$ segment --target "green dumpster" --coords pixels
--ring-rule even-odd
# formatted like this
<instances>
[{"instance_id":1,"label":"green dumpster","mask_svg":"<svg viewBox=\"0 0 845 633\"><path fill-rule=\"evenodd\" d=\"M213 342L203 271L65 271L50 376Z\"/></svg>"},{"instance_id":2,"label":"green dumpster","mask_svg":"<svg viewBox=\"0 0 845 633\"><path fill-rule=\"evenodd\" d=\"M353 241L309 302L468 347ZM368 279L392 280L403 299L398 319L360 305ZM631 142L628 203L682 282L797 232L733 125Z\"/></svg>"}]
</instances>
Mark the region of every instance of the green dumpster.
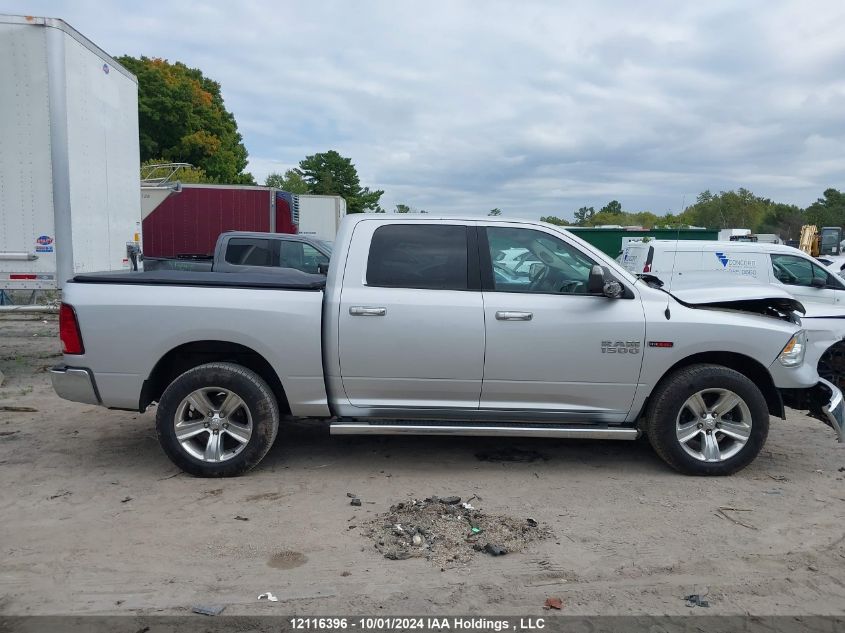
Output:
<instances>
[{"instance_id":1,"label":"green dumpster","mask_svg":"<svg viewBox=\"0 0 845 633\"><path fill-rule=\"evenodd\" d=\"M621 253L623 238L633 238L640 239L646 237L657 239L700 240L718 240L718 229L691 228L675 229L637 229L582 227L562 227L599 249L614 259Z\"/></svg>"}]
</instances>

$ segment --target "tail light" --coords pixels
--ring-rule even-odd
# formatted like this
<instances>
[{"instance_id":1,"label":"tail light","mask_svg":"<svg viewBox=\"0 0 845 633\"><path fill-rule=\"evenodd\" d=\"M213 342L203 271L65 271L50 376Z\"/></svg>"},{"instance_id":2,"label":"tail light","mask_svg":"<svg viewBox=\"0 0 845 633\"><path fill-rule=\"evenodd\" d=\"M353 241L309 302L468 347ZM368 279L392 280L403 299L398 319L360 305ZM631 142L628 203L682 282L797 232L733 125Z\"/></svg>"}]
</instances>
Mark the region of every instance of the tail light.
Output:
<instances>
[{"instance_id":1,"label":"tail light","mask_svg":"<svg viewBox=\"0 0 845 633\"><path fill-rule=\"evenodd\" d=\"M643 273L650 273L651 271L651 265L652 264L646 263L643 268Z\"/></svg>"},{"instance_id":2,"label":"tail light","mask_svg":"<svg viewBox=\"0 0 845 633\"><path fill-rule=\"evenodd\" d=\"M63 353L68 354L79 355L84 354L84 347L80 331L76 314L74 308L68 304L62 303L60 307L59 316L59 330Z\"/></svg>"}]
</instances>

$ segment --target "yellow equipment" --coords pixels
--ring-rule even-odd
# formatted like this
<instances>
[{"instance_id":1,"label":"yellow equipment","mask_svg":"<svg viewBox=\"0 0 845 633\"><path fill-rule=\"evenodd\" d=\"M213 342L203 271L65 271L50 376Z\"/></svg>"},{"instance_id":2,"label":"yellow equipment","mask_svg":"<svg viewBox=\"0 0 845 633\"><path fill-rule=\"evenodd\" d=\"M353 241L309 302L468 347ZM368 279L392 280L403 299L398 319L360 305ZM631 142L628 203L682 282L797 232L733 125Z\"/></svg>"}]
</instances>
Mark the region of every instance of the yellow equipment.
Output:
<instances>
[{"instance_id":1,"label":"yellow equipment","mask_svg":"<svg viewBox=\"0 0 845 633\"><path fill-rule=\"evenodd\" d=\"M819 244L819 234L816 225L804 225L801 229L799 244L799 249L811 256L816 257L818 256L820 251Z\"/></svg>"}]
</instances>

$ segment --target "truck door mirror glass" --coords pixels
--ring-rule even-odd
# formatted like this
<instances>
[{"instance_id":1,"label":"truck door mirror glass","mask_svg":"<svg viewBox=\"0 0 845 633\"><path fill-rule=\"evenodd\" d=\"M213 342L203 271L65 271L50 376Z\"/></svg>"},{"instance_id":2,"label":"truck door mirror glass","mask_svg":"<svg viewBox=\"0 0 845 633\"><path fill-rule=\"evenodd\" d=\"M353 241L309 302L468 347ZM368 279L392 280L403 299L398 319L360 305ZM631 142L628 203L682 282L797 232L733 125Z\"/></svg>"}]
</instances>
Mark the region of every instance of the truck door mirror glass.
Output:
<instances>
[{"instance_id":1,"label":"truck door mirror glass","mask_svg":"<svg viewBox=\"0 0 845 633\"><path fill-rule=\"evenodd\" d=\"M603 294L605 284L604 271L600 265L593 265L590 271L588 279L588 292L591 294Z\"/></svg>"}]
</instances>

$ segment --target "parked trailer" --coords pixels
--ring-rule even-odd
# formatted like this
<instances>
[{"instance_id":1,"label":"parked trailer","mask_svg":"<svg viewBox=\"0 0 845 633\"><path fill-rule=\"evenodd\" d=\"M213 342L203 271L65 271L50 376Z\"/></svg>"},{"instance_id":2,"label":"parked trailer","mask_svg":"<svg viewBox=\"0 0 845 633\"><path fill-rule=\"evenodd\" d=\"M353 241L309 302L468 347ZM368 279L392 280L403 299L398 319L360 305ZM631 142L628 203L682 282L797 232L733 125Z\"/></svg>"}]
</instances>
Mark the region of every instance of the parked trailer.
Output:
<instances>
[{"instance_id":1,"label":"parked trailer","mask_svg":"<svg viewBox=\"0 0 845 633\"><path fill-rule=\"evenodd\" d=\"M143 220L143 252L145 257L169 258L188 255L213 255L219 234L228 231L246 231L296 233L296 229L291 211L292 195L270 187L238 185L182 184L180 192L167 198Z\"/></svg>"},{"instance_id":2,"label":"parked trailer","mask_svg":"<svg viewBox=\"0 0 845 633\"><path fill-rule=\"evenodd\" d=\"M338 196L296 195L270 187L239 185L182 184L179 192L167 198L143 220L143 250L145 258L171 258L191 256L213 256L218 236L227 231L269 232L295 234L301 232L310 237L333 240L340 221L346 214L346 202Z\"/></svg>"},{"instance_id":3,"label":"parked trailer","mask_svg":"<svg viewBox=\"0 0 845 633\"><path fill-rule=\"evenodd\" d=\"M0 290L36 290L61 288L70 277L81 272L127 269L131 266L130 252L138 248L140 227L138 104L136 78L110 56L62 20L48 18L0 15L0 240Z\"/></svg>"},{"instance_id":4,"label":"parked trailer","mask_svg":"<svg viewBox=\"0 0 845 633\"><path fill-rule=\"evenodd\" d=\"M337 232L341 222L347 213L346 201L339 196L321 195L299 195L295 197L296 211L298 215L298 233L316 239L328 241L334 241Z\"/></svg>"}]
</instances>

